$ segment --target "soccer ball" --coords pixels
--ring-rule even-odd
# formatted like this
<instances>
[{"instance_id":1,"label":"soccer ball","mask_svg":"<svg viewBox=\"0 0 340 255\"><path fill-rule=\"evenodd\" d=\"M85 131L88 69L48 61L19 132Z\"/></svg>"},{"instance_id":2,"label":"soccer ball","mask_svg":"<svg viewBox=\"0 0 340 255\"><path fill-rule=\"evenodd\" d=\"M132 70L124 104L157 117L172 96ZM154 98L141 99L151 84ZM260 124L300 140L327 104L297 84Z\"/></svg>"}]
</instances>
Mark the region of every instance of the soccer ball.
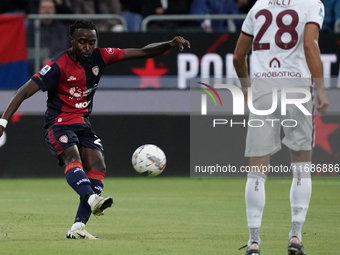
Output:
<instances>
[{"instance_id":1,"label":"soccer ball","mask_svg":"<svg viewBox=\"0 0 340 255\"><path fill-rule=\"evenodd\" d=\"M132 164L135 170L139 173L145 176L158 176L164 169L166 165L166 157L163 151L158 147L154 145L150 144L146 144L141 146L134 151L132 158Z\"/></svg>"}]
</instances>

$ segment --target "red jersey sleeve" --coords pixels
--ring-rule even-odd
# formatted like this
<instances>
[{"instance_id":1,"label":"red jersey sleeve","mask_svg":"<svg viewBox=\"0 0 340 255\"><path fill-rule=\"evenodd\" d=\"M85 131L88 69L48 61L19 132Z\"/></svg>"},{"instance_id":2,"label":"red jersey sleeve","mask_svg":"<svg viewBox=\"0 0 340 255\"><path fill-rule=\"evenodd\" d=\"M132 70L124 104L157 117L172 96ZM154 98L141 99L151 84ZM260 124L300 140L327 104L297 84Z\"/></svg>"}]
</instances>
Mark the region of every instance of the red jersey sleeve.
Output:
<instances>
[{"instance_id":1,"label":"red jersey sleeve","mask_svg":"<svg viewBox=\"0 0 340 255\"><path fill-rule=\"evenodd\" d=\"M107 66L108 65L109 65L116 62L121 60L122 58L123 60L125 50L124 49L114 48L99 48L100 51L103 59Z\"/></svg>"}]
</instances>

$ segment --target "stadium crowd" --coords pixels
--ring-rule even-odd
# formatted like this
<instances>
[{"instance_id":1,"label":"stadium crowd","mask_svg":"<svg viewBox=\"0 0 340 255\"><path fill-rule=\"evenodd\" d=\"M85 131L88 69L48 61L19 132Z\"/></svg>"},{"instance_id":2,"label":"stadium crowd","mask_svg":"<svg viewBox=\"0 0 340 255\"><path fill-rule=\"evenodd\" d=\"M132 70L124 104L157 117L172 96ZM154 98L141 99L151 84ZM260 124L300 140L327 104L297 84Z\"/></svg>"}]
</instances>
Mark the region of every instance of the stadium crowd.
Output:
<instances>
[{"instance_id":1,"label":"stadium crowd","mask_svg":"<svg viewBox=\"0 0 340 255\"><path fill-rule=\"evenodd\" d=\"M247 14L251 7L255 4L256 0L2 0L0 7L0 14L10 14L17 13L26 15L32 14L113 14L121 16L126 22L126 29L130 32L137 32L141 30L142 20L151 15L163 15L176 14L180 15L227 14ZM240 31L243 20L210 20L207 19L199 21L153 21L148 23L148 31L171 31L218 32L238 32ZM46 19L41 21L41 30L40 53L42 66L63 49L69 46L67 27L75 21L73 20L66 20ZM336 0L322 0L325 7L326 14L321 32L326 33L340 32L340 1ZM34 74L34 61L35 31L33 19L27 19L26 23L27 45L28 49L29 69L30 74ZM100 32L119 32L124 31L124 27L118 19L109 19L107 20L96 20L95 23Z\"/></svg>"},{"instance_id":2,"label":"stadium crowd","mask_svg":"<svg viewBox=\"0 0 340 255\"><path fill-rule=\"evenodd\" d=\"M22 13L26 14L41 13L41 7L42 2L50 2L54 9L54 13L59 14L115 14L120 15L126 20L128 31L139 31L142 20L146 17L150 15L185 14L246 14L257 0L3 0L0 9L0 13ZM326 15L322 31L327 32L340 32L340 1L334 0L322 0L325 8ZM210 21L205 19L200 25L201 29L206 32L217 31L221 32L230 30L230 25L221 20ZM116 19L98 23L99 31L107 31L120 32L123 28ZM167 24L151 24L151 29L176 29L177 23L166 22ZM187 25L196 25L192 22L183 24ZM236 24L236 28L240 28L240 24Z\"/></svg>"},{"instance_id":3,"label":"stadium crowd","mask_svg":"<svg viewBox=\"0 0 340 255\"><path fill-rule=\"evenodd\" d=\"M115 14L120 15L126 20L128 31L139 31L142 20L146 17L150 15L187 14L246 14L257 0L3 0L0 9L0 13L20 13L29 14L40 13L41 2L52 2L56 14ZM340 1L336 0L322 0L325 8L326 15L322 31L327 32L340 32ZM205 19L198 28L206 32L217 31L235 32L230 30L230 24L220 20L211 21ZM123 29L121 24L116 20L110 20L97 24L100 31L106 31L119 32ZM176 29L177 25L196 26L196 22L176 23L172 22L158 23L151 24L151 29ZM236 24L236 28L240 29L240 25Z\"/></svg>"},{"instance_id":4,"label":"stadium crowd","mask_svg":"<svg viewBox=\"0 0 340 255\"><path fill-rule=\"evenodd\" d=\"M48 1L54 5L55 13L60 14L114 14L121 15L127 22L128 31L139 31L142 20L149 15L187 14L246 14L257 0L165 0L26 0L3 0L0 9L0 13L22 13L27 14L40 13L41 2ZM227 32L228 26L223 26L223 21L216 22L216 24L206 21L197 27L203 31L212 31L215 29L219 31L224 28ZM100 31L110 31L117 32L122 31L122 26L116 21L106 21L106 23L102 23L98 26ZM175 29L177 24L170 22L166 22L166 24L155 23L151 25L151 29ZM189 23L180 23L183 24L188 25ZM190 23L194 25L195 27L196 23Z\"/></svg>"}]
</instances>

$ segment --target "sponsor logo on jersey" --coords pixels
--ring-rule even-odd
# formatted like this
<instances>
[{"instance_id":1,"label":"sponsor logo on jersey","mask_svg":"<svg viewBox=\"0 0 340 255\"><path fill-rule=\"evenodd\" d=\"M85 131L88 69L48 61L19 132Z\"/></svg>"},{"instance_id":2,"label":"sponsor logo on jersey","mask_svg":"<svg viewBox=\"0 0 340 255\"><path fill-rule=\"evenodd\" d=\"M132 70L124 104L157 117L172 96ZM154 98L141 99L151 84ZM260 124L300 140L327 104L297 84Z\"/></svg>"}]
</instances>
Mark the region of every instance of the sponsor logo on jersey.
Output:
<instances>
[{"instance_id":1,"label":"sponsor logo on jersey","mask_svg":"<svg viewBox=\"0 0 340 255\"><path fill-rule=\"evenodd\" d=\"M98 84L96 84L91 88L90 88L83 92L83 96L87 96L88 95L94 90L97 88Z\"/></svg>"},{"instance_id":2,"label":"sponsor logo on jersey","mask_svg":"<svg viewBox=\"0 0 340 255\"><path fill-rule=\"evenodd\" d=\"M92 71L95 76L98 76L99 72L99 68L100 67L96 66L92 68Z\"/></svg>"},{"instance_id":3,"label":"sponsor logo on jersey","mask_svg":"<svg viewBox=\"0 0 340 255\"><path fill-rule=\"evenodd\" d=\"M81 89L78 87L72 87L71 89L70 87L69 94L70 94L69 97L70 99L77 98L77 100L80 100L82 98L82 94L83 94Z\"/></svg>"},{"instance_id":4,"label":"sponsor logo on jersey","mask_svg":"<svg viewBox=\"0 0 340 255\"><path fill-rule=\"evenodd\" d=\"M71 76L66 80L69 81L75 81L76 79L76 77L72 76Z\"/></svg>"},{"instance_id":5,"label":"sponsor logo on jersey","mask_svg":"<svg viewBox=\"0 0 340 255\"><path fill-rule=\"evenodd\" d=\"M40 71L39 73L43 76L47 74L46 73L52 68L48 65L45 65Z\"/></svg>"},{"instance_id":6,"label":"sponsor logo on jersey","mask_svg":"<svg viewBox=\"0 0 340 255\"><path fill-rule=\"evenodd\" d=\"M114 53L114 49L112 48L106 48L107 53L112 54Z\"/></svg>"},{"instance_id":7,"label":"sponsor logo on jersey","mask_svg":"<svg viewBox=\"0 0 340 255\"><path fill-rule=\"evenodd\" d=\"M276 58L274 58L270 61L269 66L270 68L274 67L272 68L280 68L281 66L281 64L279 60L275 57Z\"/></svg>"},{"instance_id":8,"label":"sponsor logo on jersey","mask_svg":"<svg viewBox=\"0 0 340 255\"><path fill-rule=\"evenodd\" d=\"M262 72L254 73L254 76L257 78L265 78L288 77L294 77L301 78L301 73L297 72L281 71L279 72Z\"/></svg>"},{"instance_id":9,"label":"sponsor logo on jersey","mask_svg":"<svg viewBox=\"0 0 340 255\"><path fill-rule=\"evenodd\" d=\"M63 143L67 143L68 142L68 138L67 135L62 135L59 139L59 141Z\"/></svg>"},{"instance_id":10,"label":"sponsor logo on jersey","mask_svg":"<svg viewBox=\"0 0 340 255\"><path fill-rule=\"evenodd\" d=\"M91 100L87 102L76 103L75 106L76 108L81 109L85 108L90 104Z\"/></svg>"}]
</instances>

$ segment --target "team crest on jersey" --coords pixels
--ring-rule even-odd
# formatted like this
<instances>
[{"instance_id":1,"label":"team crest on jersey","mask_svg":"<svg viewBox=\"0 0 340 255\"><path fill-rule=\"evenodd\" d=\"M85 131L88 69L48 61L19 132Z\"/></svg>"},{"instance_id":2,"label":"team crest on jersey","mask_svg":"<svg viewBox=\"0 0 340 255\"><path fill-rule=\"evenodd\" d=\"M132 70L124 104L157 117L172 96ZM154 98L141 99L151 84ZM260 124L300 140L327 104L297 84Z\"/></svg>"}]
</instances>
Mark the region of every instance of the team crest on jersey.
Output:
<instances>
[{"instance_id":1,"label":"team crest on jersey","mask_svg":"<svg viewBox=\"0 0 340 255\"><path fill-rule=\"evenodd\" d=\"M112 48L106 48L107 53L112 54L114 53L114 49Z\"/></svg>"},{"instance_id":2,"label":"team crest on jersey","mask_svg":"<svg viewBox=\"0 0 340 255\"><path fill-rule=\"evenodd\" d=\"M92 68L92 71L95 76L98 76L99 72L99 68L100 67L96 66Z\"/></svg>"},{"instance_id":3,"label":"team crest on jersey","mask_svg":"<svg viewBox=\"0 0 340 255\"><path fill-rule=\"evenodd\" d=\"M43 76L47 74L46 73L52 68L48 65L45 65L40 71L39 73Z\"/></svg>"},{"instance_id":4,"label":"team crest on jersey","mask_svg":"<svg viewBox=\"0 0 340 255\"><path fill-rule=\"evenodd\" d=\"M63 143L67 143L68 142L68 138L67 135L62 135L59 139L59 141Z\"/></svg>"}]
</instances>

